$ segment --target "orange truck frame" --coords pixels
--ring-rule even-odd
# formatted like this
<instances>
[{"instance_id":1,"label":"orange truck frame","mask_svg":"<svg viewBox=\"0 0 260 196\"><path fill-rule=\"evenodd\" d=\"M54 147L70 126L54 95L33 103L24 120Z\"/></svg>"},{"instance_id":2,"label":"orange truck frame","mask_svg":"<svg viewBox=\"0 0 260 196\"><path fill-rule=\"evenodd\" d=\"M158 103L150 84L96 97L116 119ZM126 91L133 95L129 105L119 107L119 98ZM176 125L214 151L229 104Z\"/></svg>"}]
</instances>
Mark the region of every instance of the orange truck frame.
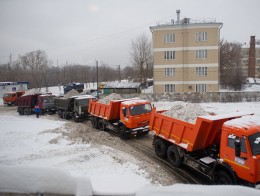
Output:
<instances>
[{"instance_id":1,"label":"orange truck frame","mask_svg":"<svg viewBox=\"0 0 260 196\"><path fill-rule=\"evenodd\" d=\"M260 117L238 112L222 115L197 117L195 125L175 118L164 115L158 112L153 108L150 121L149 128L154 134L154 138L153 143L155 150L157 156L163 159L167 159L169 163L176 167L182 166L183 164L188 165L201 174L209 178L215 184L242 184L255 187L260 189Z\"/></svg>"},{"instance_id":2,"label":"orange truck frame","mask_svg":"<svg viewBox=\"0 0 260 196\"><path fill-rule=\"evenodd\" d=\"M132 98L134 99L111 100L109 104L104 104L99 102L95 100L91 100L89 104L89 113L91 116L91 122L93 127L104 131L108 128L112 129L119 133L119 136L123 139L128 139L132 136L149 133L149 123L151 111L151 105L149 101L136 98Z\"/></svg>"}]
</instances>

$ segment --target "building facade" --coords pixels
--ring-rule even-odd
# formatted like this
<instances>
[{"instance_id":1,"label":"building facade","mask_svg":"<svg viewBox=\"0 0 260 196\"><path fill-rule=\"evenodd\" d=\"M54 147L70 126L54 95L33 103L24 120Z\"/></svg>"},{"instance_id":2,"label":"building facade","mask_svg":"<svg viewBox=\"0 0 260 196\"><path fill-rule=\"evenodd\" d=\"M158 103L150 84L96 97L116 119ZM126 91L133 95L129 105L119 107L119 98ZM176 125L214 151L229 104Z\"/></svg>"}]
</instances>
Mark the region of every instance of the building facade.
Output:
<instances>
[{"instance_id":1,"label":"building facade","mask_svg":"<svg viewBox=\"0 0 260 196\"><path fill-rule=\"evenodd\" d=\"M250 39L250 44L248 45L243 45L241 49L242 63L241 61L242 66L243 74L244 77L259 78L260 78L260 40L255 40L255 36L251 36Z\"/></svg>"},{"instance_id":2,"label":"building facade","mask_svg":"<svg viewBox=\"0 0 260 196\"><path fill-rule=\"evenodd\" d=\"M176 24L172 21L170 24L166 24L150 27L152 34L154 61L154 93L171 93L178 92L176 93L191 92L207 92L218 91L219 81L219 44L220 30L222 26L222 23L218 23L214 21L191 22L189 18L184 18L183 20L179 20L179 15L177 15L178 18Z\"/></svg>"}]
</instances>

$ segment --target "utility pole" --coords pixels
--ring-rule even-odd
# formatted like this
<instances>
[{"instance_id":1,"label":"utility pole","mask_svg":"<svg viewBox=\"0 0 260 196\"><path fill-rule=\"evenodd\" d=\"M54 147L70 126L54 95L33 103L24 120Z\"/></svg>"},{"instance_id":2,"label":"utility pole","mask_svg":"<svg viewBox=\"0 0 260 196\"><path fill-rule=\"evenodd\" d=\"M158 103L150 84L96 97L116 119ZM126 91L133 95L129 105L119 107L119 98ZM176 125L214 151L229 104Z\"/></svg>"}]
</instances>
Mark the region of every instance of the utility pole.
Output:
<instances>
[{"instance_id":1,"label":"utility pole","mask_svg":"<svg viewBox=\"0 0 260 196\"><path fill-rule=\"evenodd\" d=\"M121 72L120 65L115 65L118 66L118 81L121 82Z\"/></svg>"},{"instance_id":2,"label":"utility pole","mask_svg":"<svg viewBox=\"0 0 260 196\"><path fill-rule=\"evenodd\" d=\"M99 100L99 96L98 91L99 91L98 84L98 61L96 61L96 71L97 77L96 75L97 79L97 97Z\"/></svg>"}]
</instances>

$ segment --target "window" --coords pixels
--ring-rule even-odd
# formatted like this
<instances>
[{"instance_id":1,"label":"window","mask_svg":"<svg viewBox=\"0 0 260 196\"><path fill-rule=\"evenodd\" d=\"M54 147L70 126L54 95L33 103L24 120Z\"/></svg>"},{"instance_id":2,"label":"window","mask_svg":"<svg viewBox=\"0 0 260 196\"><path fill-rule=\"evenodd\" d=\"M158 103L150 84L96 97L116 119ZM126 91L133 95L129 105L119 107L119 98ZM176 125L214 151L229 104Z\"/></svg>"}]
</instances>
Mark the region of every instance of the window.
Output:
<instances>
[{"instance_id":1,"label":"window","mask_svg":"<svg viewBox=\"0 0 260 196\"><path fill-rule=\"evenodd\" d=\"M231 135L228 135L228 147L235 149L235 140L238 139L240 139L233 134L229 134ZM246 148L245 138L240 138L241 144L241 152L247 153Z\"/></svg>"},{"instance_id":2,"label":"window","mask_svg":"<svg viewBox=\"0 0 260 196\"><path fill-rule=\"evenodd\" d=\"M259 64L260 64L260 60L256 60L256 63Z\"/></svg>"},{"instance_id":3,"label":"window","mask_svg":"<svg viewBox=\"0 0 260 196\"><path fill-rule=\"evenodd\" d=\"M256 133L248 137L249 138L249 142L252 152L253 155L255 156L260 155L260 133L258 133L260 132Z\"/></svg>"},{"instance_id":4,"label":"window","mask_svg":"<svg viewBox=\"0 0 260 196\"><path fill-rule=\"evenodd\" d=\"M164 54L164 59L167 60L171 60L175 59L175 51L165 51Z\"/></svg>"},{"instance_id":5,"label":"window","mask_svg":"<svg viewBox=\"0 0 260 196\"><path fill-rule=\"evenodd\" d=\"M196 32L196 41L207 41L208 39L208 37L207 34L208 36L207 32Z\"/></svg>"},{"instance_id":6,"label":"window","mask_svg":"<svg viewBox=\"0 0 260 196\"><path fill-rule=\"evenodd\" d=\"M136 105L131 107L130 109L130 113L132 116L135 115L143 114L151 112L151 108L152 109L150 104L144 104L140 105Z\"/></svg>"},{"instance_id":7,"label":"window","mask_svg":"<svg viewBox=\"0 0 260 196\"><path fill-rule=\"evenodd\" d=\"M243 50L243 56L247 56L249 53L249 51L247 50Z\"/></svg>"},{"instance_id":8,"label":"window","mask_svg":"<svg viewBox=\"0 0 260 196\"><path fill-rule=\"evenodd\" d=\"M242 60L243 64L248 64L248 60Z\"/></svg>"},{"instance_id":9,"label":"window","mask_svg":"<svg viewBox=\"0 0 260 196\"><path fill-rule=\"evenodd\" d=\"M166 84L165 87L165 92L168 93L175 92L175 85L173 84Z\"/></svg>"},{"instance_id":10,"label":"window","mask_svg":"<svg viewBox=\"0 0 260 196\"><path fill-rule=\"evenodd\" d=\"M207 76L207 67L196 67L196 76Z\"/></svg>"},{"instance_id":11,"label":"window","mask_svg":"<svg viewBox=\"0 0 260 196\"><path fill-rule=\"evenodd\" d=\"M203 59L207 58L207 54L209 52L206 50L196 50L196 58L199 59Z\"/></svg>"},{"instance_id":12,"label":"window","mask_svg":"<svg viewBox=\"0 0 260 196\"><path fill-rule=\"evenodd\" d=\"M207 88L206 90L206 84L196 84L196 92L201 92L199 93L206 92Z\"/></svg>"},{"instance_id":13,"label":"window","mask_svg":"<svg viewBox=\"0 0 260 196\"><path fill-rule=\"evenodd\" d=\"M175 41L175 34L164 34L164 43L174 43Z\"/></svg>"},{"instance_id":14,"label":"window","mask_svg":"<svg viewBox=\"0 0 260 196\"><path fill-rule=\"evenodd\" d=\"M165 75L166 77L171 76L175 76L175 68L165 68Z\"/></svg>"}]
</instances>

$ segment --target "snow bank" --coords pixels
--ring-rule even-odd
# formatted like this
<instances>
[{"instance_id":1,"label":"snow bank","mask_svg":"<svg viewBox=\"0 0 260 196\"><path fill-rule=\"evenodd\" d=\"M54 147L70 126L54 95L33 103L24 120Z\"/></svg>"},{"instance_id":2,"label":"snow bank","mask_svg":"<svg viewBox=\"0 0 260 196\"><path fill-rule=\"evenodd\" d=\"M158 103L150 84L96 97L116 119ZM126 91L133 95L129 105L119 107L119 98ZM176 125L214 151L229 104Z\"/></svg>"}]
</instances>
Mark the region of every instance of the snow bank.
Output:
<instances>
[{"instance_id":1,"label":"snow bank","mask_svg":"<svg viewBox=\"0 0 260 196\"><path fill-rule=\"evenodd\" d=\"M221 196L235 196L239 195L248 196L259 196L259 190L247 187L242 186L228 185L216 185L212 186L206 185L198 185L178 184L174 184L176 185L166 187L162 187L148 186L144 187L137 192L135 196L168 196L172 195L175 196L179 195L184 196Z\"/></svg>"},{"instance_id":2,"label":"snow bank","mask_svg":"<svg viewBox=\"0 0 260 196\"><path fill-rule=\"evenodd\" d=\"M99 102L103 103L104 104L109 104L110 100L119 100L123 99L121 96L121 95L114 93L111 94L99 100Z\"/></svg>"},{"instance_id":3,"label":"snow bank","mask_svg":"<svg viewBox=\"0 0 260 196\"><path fill-rule=\"evenodd\" d=\"M85 195L92 195L92 186L90 180L86 177L82 177L78 178L71 176L69 172L64 172L66 171L56 168L50 168L32 167L6 166L0 165L0 174L1 178L0 183L0 188L1 192L6 192L6 193L10 192L15 193L43 193L62 194Z\"/></svg>"},{"instance_id":4,"label":"snow bank","mask_svg":"<svg viewBox=\"0 0 260 196\"><path fill-rule=\"evenodd\" d=\"M171 116L171 117L186 121L190 123L195 123L197 116L200 116L207 115L207 114L203 107L198 104L194 103L176 102L175 103L175 104L167 111L163 113L164 115Z\"/></svg>"}]
</instances>

